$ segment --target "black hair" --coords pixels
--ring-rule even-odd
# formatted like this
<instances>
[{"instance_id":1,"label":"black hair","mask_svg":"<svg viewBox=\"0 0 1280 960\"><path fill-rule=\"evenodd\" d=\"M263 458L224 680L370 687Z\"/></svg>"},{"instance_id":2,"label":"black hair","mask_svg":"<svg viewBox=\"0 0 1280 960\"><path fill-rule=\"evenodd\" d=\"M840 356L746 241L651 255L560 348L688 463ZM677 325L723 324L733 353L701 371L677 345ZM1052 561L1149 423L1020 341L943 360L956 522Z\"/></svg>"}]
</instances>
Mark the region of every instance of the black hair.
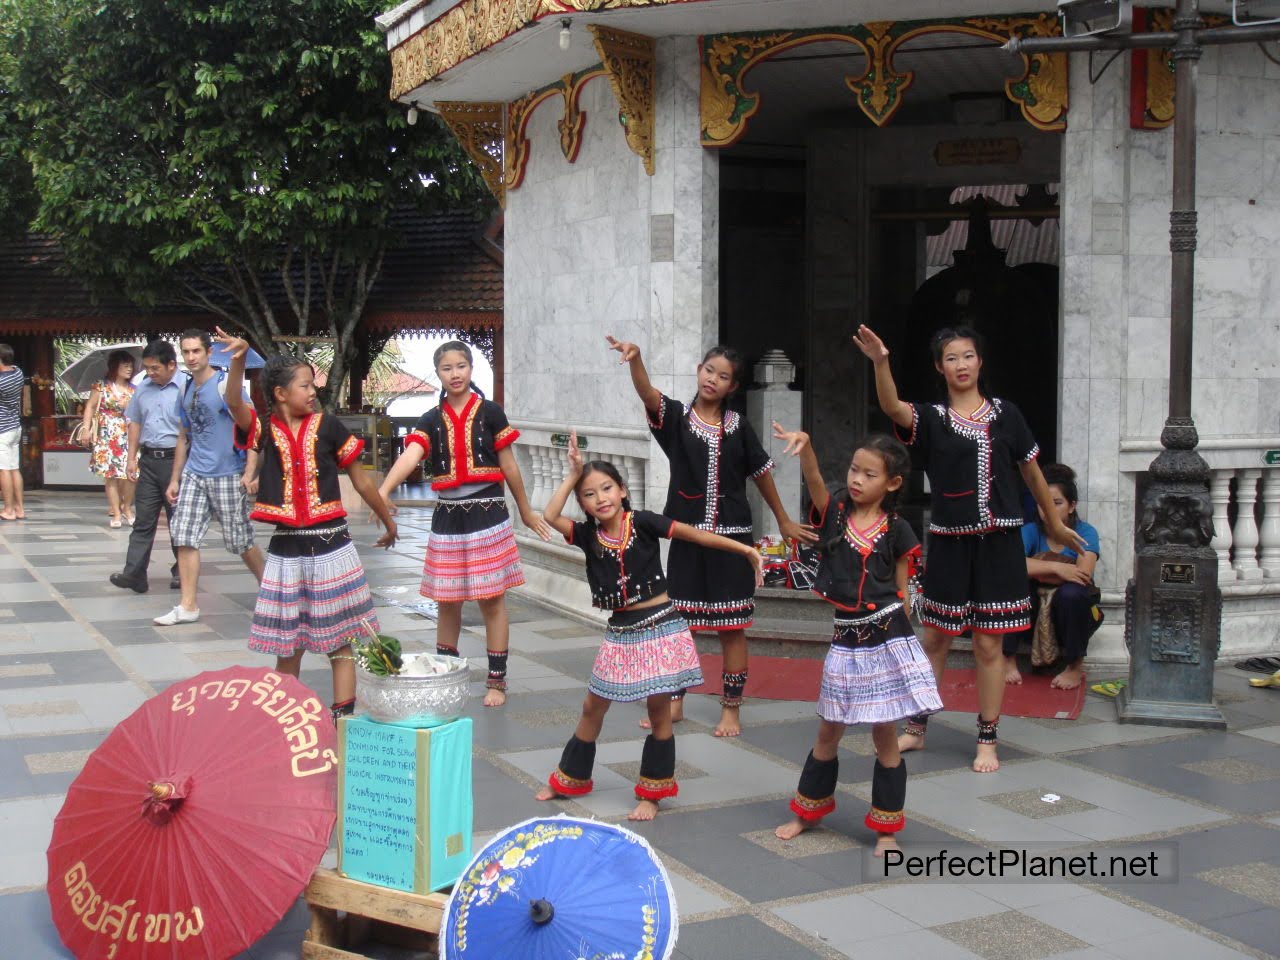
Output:
<instances>
[{"instance_id":1,"label":"black hair","mask_svg":"<svg viewBox=\"0 0 1280 960\"><path fill-rule=\"evenodd\" d=\"M172 344L163 340L153 340L143 349L142 360L155 359L164 365L175 363L177 359L176 352Z\"/></svg>"},{"instance_id":2,"label":"black hair","mask_svg":"<svg viewBox=\"0 0 1280 960\"><path fill-rule=\"evenodd\" d=\"M302 367L312 368L309 362L288 354L272 355L266 362L262 374L262 383L269 405L273 410L277 402L273 390L280 388L287 391L296 376L296 371Z\"/></svg>"},{"instance_id":3,"label":"black hair","mask_svg":"<svg viewBox=\"0 0 1280 960\"><path fill-rule=\"evenodd\" d=\"M189 339L199 339L206 350L210 350L212 343L212 338L208 331L198 328L188 328L182 332L179 338L179 343Z\"/></svg>"},{"instance_id":4,"label":"black hair","mask_svg":"<svg viewBox=\"0 0 1280 960\"><path fill-rule=\"evenodd\" d=\"M931 355L940 379L944 399L948 396L945 378L937 368L941 364L947 345L955 340L966 339L971 341L980 362L984 359L985 341L982 335L972 326L966 323L942 328L934 333L930 342ZM980 370L977 380L978 391L985 397L989 396L984 373Z\"/></svg>"},{"instance_id":5,"label":"black hair","mask_svg":"<svg viewBox=\"0 0 1280 960\"><path fill-rule=\"evenodd\" d=\"M15 354L11 345L7 343L0 343L0 364L9 365L13 365Z\"/></svg>"},{"instance_id":6,"label":"black hair","mask_svg":"<svg viewBox=\"0 0 1280 960\"><path fill-rule=\"evenodd\" d=\"M731 365L733 386L729 395L742 384L743 378L744 362L740 353L733 348L718 344L707 351L700 362L699 367L706 364L710 360L716 358L723 358ZM698 398L696 393L689 406L691 411ZM728 395L721 402L722 411L727 406Z\"/></svg>"},{"instance_id":7,"label":"black hair","mask_svg":"<svg viewBox=\"0 0 1280 960\"><path fill-rule=\"evenodd\" d=\"M1075 470L1064 464L1057 463L1046 465L1042 470L1043 475L1047 486L1057 486L1069 504L1077 504L1079 499ZM1074 530L1079 520L1076 510L1073 506L1067 518L1066 525ZM1044 520L1037 514L1036 522L1041 531L1045 532Z\"/></svg>"},{"instance_id":8,"label":"black hair","mask_svg":"<svg viewBox=\"0 0 1280 960\"><path fill-rule=\"evenodd\" d=\"M899 477L905 479L911 471L911 458L906 446L893 437L882 433L875 433L867 436L857 444L851 457L859 450L868 450L881 458L888 478ZM846 482L832 495L837 512L836 535L820 545L825 552L836 546L843 535L843 515L848 512L850 499L847 484ZM891 517L896 516L897 502L903 486L897 490L887 491L881 503L882 510Z\"/></svg>"},{"instance_id":9,"label":"black hair","mask_svg":"<svg viewBox=\"0 0 1280 960\"><path fill-rule=\"evenodd\" d=\"M469 365L474 366L473 355L469 345L459 340L451 340L442 344L434 351L433 360L433 368L438 370L441 358L445 353L457 351L463 353ZM469 388L484 400L485 396L483 392L472 379L469 384Z\"/></svg>"},{"instance_id":10,"label":"black hair","mask_svg":"<svg viewBox=\"0 0 1280 960\"><path fill-rule=\"evenodd\" d=\"M610 462L602 460L591 460L584 463L581 475L575 487L575 496L578 496L578 489L588 475L594 472L601 472L618 485L620 489L626 489L626 484L617 468ZM633 511L629 496L624 496L622 500L622 506L625 511ZM588 514L589 519L594 523L596 519ZM579 504L581 507L581 501L579 497ZM584 509L584 513L588 512Z\"/></svg>"},{"instance_id":11,"label":"black hair","mask_svg":"<svg viewBox=\"0 0 1280 960\"><path fill-rule=\"evenodd\" d=\"M115 380L118 375L119 368L123 363L127 362L131 364L135 363L133 354L127 351L121 350L110 351L107 357L107 372L106 379L110 382Z\"/></svg>"}]
</instances>

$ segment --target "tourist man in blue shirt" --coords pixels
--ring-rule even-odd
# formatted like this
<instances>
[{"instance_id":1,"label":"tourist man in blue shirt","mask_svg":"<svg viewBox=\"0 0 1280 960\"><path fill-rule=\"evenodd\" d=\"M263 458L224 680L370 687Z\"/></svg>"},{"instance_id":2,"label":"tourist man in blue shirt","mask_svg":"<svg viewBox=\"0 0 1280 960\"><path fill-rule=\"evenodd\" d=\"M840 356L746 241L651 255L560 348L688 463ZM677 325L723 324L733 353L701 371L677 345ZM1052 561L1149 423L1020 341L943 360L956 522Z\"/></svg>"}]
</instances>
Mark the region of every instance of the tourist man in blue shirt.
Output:
<instances>
[{"instance_id":1,"label":"tourist man in blue shirt","mask_svg":"<svg viewBox=\"0 0 1280 960\"><path fill-rule=\"evenodd\" d=\"M252 453L247 460L234 446L234 421L224 401L225 377L209 365L210 336L205 330L189 329L180 336L180 350L191 379L179 396L181 424L166 498L176 506L170 530L171 540L177 549L182 601L168 613L153 620L160 627L196 622L201 614L196 604L202 542L214 515L220 521L226 550L241 557L256 579L261 580L265 557L255 545L246 490L257 470Z\"/></svg>"},{"instance_id":2,"label":"tourist man in blue shirt","mask_svg":"<svg viewBox=\"0 0 1280 960\"><path fill-rule=\"evenodd\" d=\"M135 498L135 521L131 532L123 571L110 576L110 583L141 593L148 591L148 571L159 514L163 507L172 532L173 509L164 496L171 474L180 427L179 398L187 377L178 371L175 350L169 342L157 340L148 344L142 355L142 366L147 376L136 390L126 409L128 448L126 474L137 483ZM171 570L170 589L179 589L177 549L173 546L175 562Z\"/></svg>"}]
</instances>

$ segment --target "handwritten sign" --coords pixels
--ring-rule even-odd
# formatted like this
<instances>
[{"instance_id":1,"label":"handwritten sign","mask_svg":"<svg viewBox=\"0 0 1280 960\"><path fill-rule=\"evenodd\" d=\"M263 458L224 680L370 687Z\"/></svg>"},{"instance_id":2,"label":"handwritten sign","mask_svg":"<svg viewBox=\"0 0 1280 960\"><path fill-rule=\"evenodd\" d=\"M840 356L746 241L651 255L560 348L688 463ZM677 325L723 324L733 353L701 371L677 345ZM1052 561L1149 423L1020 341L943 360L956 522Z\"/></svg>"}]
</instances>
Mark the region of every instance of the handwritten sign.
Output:
<instances>
[{"instance_id":1,"label":"handwritten sign","mask_svg":"<svg viewBox=\"0 0 1280 960\"><path fill-rule=\"evenodd\" d=\"M356 880L413 892L427 892L452 884L471 857L472 810L471 775L472 722L468 717L436 728L419 730L378 723L362 717L342 720L340 735L343 743L340 790L339 871Z\"/></svg>"}]
</instances>

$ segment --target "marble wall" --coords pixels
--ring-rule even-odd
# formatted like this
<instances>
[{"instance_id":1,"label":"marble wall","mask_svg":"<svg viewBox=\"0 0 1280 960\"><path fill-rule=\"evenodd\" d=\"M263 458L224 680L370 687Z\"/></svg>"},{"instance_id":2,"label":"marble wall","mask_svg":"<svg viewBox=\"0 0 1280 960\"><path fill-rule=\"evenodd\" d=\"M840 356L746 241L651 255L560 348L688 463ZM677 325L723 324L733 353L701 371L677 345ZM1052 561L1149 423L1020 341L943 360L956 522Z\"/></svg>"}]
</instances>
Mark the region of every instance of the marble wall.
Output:
<instances>
[{"instance_id":1,"label":"marble wall","mask_svg":"<svg viewBox=\"0 0 1280 960\"><path fill-rule=\"evenodd\" d=\"M1132 572L1135 479L1154 455L1151 451L1167 414L1171 256L1168 251L1172 130L1141 131L1128 128L1128 58L1122 58L1095 84L1089 83L1085 54L1072 63L1069 126L1063 138L1062 234L1061 430L1063 458L1079 471L1083 515L1099 529L1102 542L1101 586L1115 597ZM1280 162L1280 68L1253 45L1207 48L1198 70L1197 250L1192 405L1205 457L1215 467L1240 457L1227 438L1257 438L1258 447L1273 447L1280 430ZM1251 641L1224 621L1223 652L1246 648ZM1115 607L1102 644L1117 649L1120 610Z\"/></svg>"}]
</instances>

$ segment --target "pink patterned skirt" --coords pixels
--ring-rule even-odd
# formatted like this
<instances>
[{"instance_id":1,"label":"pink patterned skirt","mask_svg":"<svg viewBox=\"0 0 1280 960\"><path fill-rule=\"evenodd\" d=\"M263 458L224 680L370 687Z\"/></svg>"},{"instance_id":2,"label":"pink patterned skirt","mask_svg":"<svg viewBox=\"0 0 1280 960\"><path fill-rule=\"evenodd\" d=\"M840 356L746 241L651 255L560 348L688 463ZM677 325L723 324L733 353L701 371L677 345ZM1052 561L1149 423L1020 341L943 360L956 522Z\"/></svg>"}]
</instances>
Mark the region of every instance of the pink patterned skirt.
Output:
<instances>
[{"instance_id":1,"label":"pink patterned skirt","mask_svg":"<svg viewBox=\"0 0 1280 960\"><path fill-rule=\"evenodd\" d=\"M701 684L703 678L695 645L685 619L669 604L633 611L617 611L611 618L591 673L588 690L605 699L618 702L638 701L656 694L668 694Z\"/></svg>"},{"instance_id":2,"label":"pink patterned skirt","mask_svg":"<svg viewBox=\"0 0 1280 960\"><path fill-rule=\"evenodd\" d=\"M495 484L472 497L453 500L441 499L433 512L431 533L428 542L420 593L438 603L449 603L492 598L525 582L510 517L499 485Z\"/></svg>"}]
</instances>

